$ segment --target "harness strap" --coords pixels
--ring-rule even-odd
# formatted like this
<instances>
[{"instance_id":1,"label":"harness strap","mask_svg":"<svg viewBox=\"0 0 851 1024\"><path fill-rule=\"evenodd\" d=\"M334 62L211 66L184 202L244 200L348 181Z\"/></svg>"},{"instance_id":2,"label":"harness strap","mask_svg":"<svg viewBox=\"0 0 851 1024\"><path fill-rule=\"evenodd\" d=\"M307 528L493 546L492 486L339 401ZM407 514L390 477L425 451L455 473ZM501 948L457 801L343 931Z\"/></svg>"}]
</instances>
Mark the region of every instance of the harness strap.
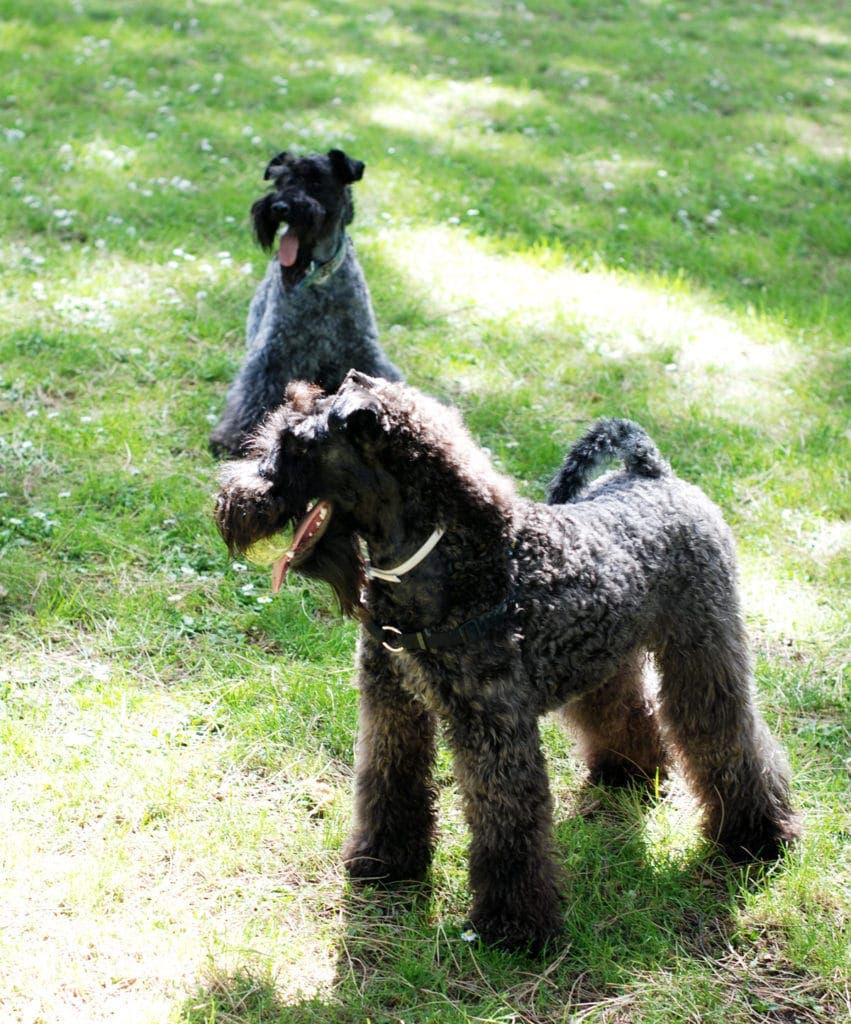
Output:
<instances>
[{"instance_id":1,"label":"harness strap","mask_svg":"<svg viewBox=\"0 0 851 1024\"><path fill-rule=\"evenodd\" d=\"M511 604L510 598L506 597L501 603L483 614L471 619L448 631L423 630L414 632L403 633L395 627L377 624L364 610L361 616L361 622L372 637L391 653L400 653L404 651L437 651L475 642L482 639L506 618Z\"/></svg>"}]
</instances>

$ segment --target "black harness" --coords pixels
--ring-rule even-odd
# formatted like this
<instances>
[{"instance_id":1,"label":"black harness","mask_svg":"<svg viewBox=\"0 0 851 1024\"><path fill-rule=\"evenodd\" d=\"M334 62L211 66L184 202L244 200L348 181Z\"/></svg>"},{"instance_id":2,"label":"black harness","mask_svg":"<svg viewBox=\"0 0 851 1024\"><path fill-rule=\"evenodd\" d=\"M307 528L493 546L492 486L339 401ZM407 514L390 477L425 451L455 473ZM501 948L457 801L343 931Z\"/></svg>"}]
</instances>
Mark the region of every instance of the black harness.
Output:
<instances>
[{"instance_id":1,"label":"black harness","mask_svg":"<svg viewBox=\"0 0 851 1024\"><path fill-rule=\"evenodd\" d=\"M416 651L435 652L479 641L499 625L503 624L508 615L512 603L507 596L500 604L480 615L464 622L448 631L424 630L404 633L395 627L376 623L364 610L359 618L367 632L387 650L393 653L412 652Z\"/></svg>"}]
</instances>

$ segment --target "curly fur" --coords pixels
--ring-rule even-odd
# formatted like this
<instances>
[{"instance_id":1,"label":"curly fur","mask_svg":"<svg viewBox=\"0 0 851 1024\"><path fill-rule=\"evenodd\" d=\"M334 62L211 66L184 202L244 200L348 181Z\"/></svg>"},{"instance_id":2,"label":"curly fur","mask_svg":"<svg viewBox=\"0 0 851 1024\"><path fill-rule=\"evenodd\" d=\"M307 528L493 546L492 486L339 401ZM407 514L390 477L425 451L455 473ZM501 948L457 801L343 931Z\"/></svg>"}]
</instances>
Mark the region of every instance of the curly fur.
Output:
<instances>
[{"instance_id":1,"label":"curly fur","mask_svg":"<svg viewBox=\"0 0 851 1024\"><path fill-rule=\"evenodd\" d=\"M234 551L300 517L311 499L326 498L335 507L328 531L299 570L333 580L345 608L373 623L358 640L360 720L356 760L355 824L342 855L352 878L422 879L435 843L434 736L438 720L444 725L470 830L471 921L485 940L513 948L538 949L562 930L561 875L551 842L552 803L538 728L538 716L557 709L575 731L593 777L614 783L654 778L675 753L702 807L705 834L734 859L776 857L799 830L790 803L788 770L754 703L752 673L739 601L733 539L718 510L701 491L676 477L642 429L624 420L600 421L573 448L552 487L550 505L519 498L510 480L495 472L454 412L407 386L351 373L333 397L298 385L257 435L250 459L225 467L216 513L219 530ZM442 650L389 652L373 636L376 623L408 631L455 628L505 599L511 607L506 620L478 641ZM364 539L373 565L391 568L411 556L437 524L447 529L436 549L397 584L364 579L356 538ZM649 651L660 675L658 702L645 689L642 668ZM587 482L600 462L618 455L627 467ZM342 549L348 556L329 571Z\"/></svg>"}]
</instances>

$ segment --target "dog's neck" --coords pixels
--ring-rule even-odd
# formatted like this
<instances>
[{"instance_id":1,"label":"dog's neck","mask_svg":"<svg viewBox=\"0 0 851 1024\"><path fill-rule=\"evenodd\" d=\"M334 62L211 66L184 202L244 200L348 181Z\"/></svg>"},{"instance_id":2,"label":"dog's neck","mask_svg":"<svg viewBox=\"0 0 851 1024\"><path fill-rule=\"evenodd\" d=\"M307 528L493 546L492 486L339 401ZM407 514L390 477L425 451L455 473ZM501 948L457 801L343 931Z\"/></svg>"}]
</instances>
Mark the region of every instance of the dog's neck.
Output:
<instances>
[{"instance_id":1,"label":"dog's neck","mask_svg":"<svg viewBox=\"0 0 851 1024\"><path fill-rule=\"evenodd\" d=\"M309 286L325 284L340 268L345 260L346 254L346 233L343 228L340 233L336 246L332 249L329 256L321 255L315 250L310 264L303 278L295 286L296 290Z\"/></svg>"},{"instance_id":2,"label":"dog's neck","mask_svg":"<svg viewBox=\"0 0 851 1024\"><path fill-rule=\"evenodd\" d=\"M400 583L402 577L414 569L424 561L440 541L446 531L443 527L437 527L417 550L405 561L391 569L381 569L372 565L369 555L368 545L362 540L362 552L365 574L368 580L376 579L391 583Z\"/></svg>"},{"instance_id":3,"label":"dog's neck","mask_svg":"<svg viewBox=\"0 0 851 1024\"><path fill-rule=\"evenodd\" d=\"M360 547L360 562L364 587L361 596L362 605L384 621L434 625L442 621L451 608L453 563L448 560L448 551L460 540L453 528L450 541L448 528L442 522L436 529L431 528L439 519L424 517L407 523L401 518L384 523L377 531L374 525L358 532Z\"/></svg>"},{"instance_id":4,"label":"dog's neck","mask_svg":"<svg viewBox=\"0 0 851 1024\"><path fill-rule=\"evenodd\" d=\"M394 623L400 620L376 619L375 606L362 604L357 615L366 631L389 652L396 654L407 652L439 652L459 648L479 641L498 628L502 627L513 606L513 600L509 592L499 601L467 617L454 615L452 624L446 628L430 625L443 621L443 615L434 616L447 592L445 583L436 589L428 588L425 592L414 584L421 600L425 599L418 613L413 617L417 624L405 630ZM390 603L382 602L383 614L389 618L393 610L410 612L410 590L406 600L401 592L408 590L404 577L425 562L444 536L445 529L438 526L409 558L392 569L378 569L371 564L367 543L361 539L362 556L366 580L401 585L387 588L386 593ZM405 613L404 618L410 623L411 616ZM431 590L430 600L424 596Z\"/></svg>"}]
</instances>

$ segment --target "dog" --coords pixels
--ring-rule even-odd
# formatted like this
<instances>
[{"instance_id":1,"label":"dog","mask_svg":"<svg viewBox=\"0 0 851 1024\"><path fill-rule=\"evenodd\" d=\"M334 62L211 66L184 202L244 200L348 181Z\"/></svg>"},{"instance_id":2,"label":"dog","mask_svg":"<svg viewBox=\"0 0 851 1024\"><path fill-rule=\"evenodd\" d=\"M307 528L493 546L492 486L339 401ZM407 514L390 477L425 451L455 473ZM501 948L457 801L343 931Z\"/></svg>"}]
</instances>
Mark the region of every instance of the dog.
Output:
<instances>
[{"instance_id":1,"label":"dog","mask_svg":"<svg viewBox=\"0 0 851 1024\"><path fill-rule=\"evenodd\" d=\"M617 785L656 779L675 755L701 806L705 836L735 861L776 859L798 834L786 761L758 712L739 598L734 541L717 508L699 489L677 478L645 431L628 420L601 420L573 447L552 485L547 504L519 497L511 481L494 470L455 412L411 387L350 372L334 396L298 382L252 441L248 458L224 466L214 517L228 549L272 562L276 588L290 569L331 583L343 610L362 622L358 644L359 718L354 826L342 855L351 879L422 880L435 845L436 793L432 774L437 723L442 721L471 834L469 861L473 927L486 943L535 952L557 937L563 926L560 873L551 838L552 803L537 723L542 714L558 710L576 733L592 778ZM659 672L658 697L647 690L641 670L650 651ZM625 465L588 482L593 473L615 457ZM289 523L295 527L291 541L278 534Z\"/></svg>"},{"instance_id":2,"label":"dog","mask_svg":"<svg viewBox=\"0 0 851 1024\"><path fill-rule=\"evenodd\" d=\"M369 291L347 229L354 216L351 184L362 179L365 165L335 148L324 154L313 153L299 158L283 151L269 161L264 178L272 183L269 191L252 205L251 214L255 237L262 247L271 252L278 238L276 251L250 303L246 332L247 356L228 392L224 412L208 440L215 456L239 456L245 440L270 410L282 402L286 386L292 380L308 380L328 391L336 390L348 370L354 367L372 375L400 381L403 375L381 348Z\"/></svg>"}]
</instances>

